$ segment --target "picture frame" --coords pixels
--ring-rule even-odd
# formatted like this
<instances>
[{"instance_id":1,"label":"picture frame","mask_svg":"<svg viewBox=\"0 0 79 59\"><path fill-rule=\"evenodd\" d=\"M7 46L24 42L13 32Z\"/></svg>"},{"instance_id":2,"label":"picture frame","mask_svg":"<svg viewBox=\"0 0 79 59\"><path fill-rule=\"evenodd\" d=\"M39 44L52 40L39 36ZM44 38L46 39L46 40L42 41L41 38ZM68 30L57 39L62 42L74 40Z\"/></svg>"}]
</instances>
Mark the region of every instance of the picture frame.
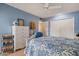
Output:
<instances>
[{"instance_id":1,"label":"picture frame","mask_svg":"<svg viewBox=\"0 0 79 59\"><path fill-rule=\"evenodd\" d=\"M19 19L17 19L18 23L18 26L24 26L24 19L17 18Z\"/></svg>"}]
</instances>

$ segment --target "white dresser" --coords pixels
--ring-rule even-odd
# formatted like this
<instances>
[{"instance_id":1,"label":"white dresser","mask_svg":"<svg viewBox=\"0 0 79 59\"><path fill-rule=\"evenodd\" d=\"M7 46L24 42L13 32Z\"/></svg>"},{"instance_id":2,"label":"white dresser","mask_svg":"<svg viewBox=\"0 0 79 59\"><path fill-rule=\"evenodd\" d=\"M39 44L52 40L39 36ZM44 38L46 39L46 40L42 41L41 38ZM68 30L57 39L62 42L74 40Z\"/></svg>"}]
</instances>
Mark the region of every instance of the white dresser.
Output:
<instances>
[{"instance_id":1,"label":"white dresser","mask_svg":"<svg viewBox=\"0 0 79 59\"><path fill-rule=\"evenodd\" d=\"M29 27L27 26L12 26L12 33L14 36L14 51L17 51L15 50L20 49L26 47L26 41L29 37Z\"/></svg>"}]
</instances>

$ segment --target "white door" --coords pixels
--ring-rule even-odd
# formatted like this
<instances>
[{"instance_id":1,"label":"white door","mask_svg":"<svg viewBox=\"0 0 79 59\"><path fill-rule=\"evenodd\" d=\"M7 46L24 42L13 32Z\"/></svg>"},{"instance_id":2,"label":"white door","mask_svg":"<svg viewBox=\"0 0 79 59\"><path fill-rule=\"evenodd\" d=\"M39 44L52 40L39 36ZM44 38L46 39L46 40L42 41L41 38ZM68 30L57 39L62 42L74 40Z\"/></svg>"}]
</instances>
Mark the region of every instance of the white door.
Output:
<instances>
[{"instance_id":1,"label":"white door","mask_svg":"<svg viewBox=\"0 0 79 59\"><path fill-rule=\"evenodd\" d=\"M43 21L45 22L39 21L39 31L40 31L45 35L43 36L48 36L48 21Z\"/></svg>"},{"instance_id":2,"label":"white door","mask_svg":"<svg viewBox=\"0 0 79 59\"><path fill-rule=\"evenodd\" d=\"M50 36L65 37L68 38L74 38L74 18L68 18L70 19L66 19L60 20L50 21Z\"/></svg>"}]
</instances>

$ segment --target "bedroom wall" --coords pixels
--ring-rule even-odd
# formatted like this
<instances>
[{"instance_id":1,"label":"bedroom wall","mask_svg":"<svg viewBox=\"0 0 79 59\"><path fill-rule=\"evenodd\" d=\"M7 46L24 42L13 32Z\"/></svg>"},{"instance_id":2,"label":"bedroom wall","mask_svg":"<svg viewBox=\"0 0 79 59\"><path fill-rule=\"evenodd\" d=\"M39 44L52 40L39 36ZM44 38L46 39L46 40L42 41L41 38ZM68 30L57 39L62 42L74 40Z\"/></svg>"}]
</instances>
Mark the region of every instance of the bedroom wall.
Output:
<instances>
[{"instance_id":1,"label":"bedroom wall","mask_svg":"<svg viewBox=\"0 0 79 59\"><path fill-rule=\"evenodd\" d=\"M77 12L68 13L58 14L54 16L47 18L48 21L51 20L58 20L66 18L73 17L75 18L75 21L74 25L75 23L74 28L74 32L77 33L79 32L79 11L75 11ZM49 36L50 34L50 29L49 30ZM50 24L49 27L50 28ZM49 23L50 23L51 22L49 22Z\"/></svg>"},{"instance_id":2,"label":"bedroom wall","mask_svg":"<svg viewBox=\"0 0 79 59\"><path fill-rule=\"evenodd\" d=\"M35 16L20 10L10 6L6 4L1 4L0 2L0 34L11 33L11 29L13 21L17 20L17 18L21 18L24 19L25 26L29 25L29 21L31 21L31 20L36 22L37 23L39 19L39 17Z\"/></svg>"}]
</instances>

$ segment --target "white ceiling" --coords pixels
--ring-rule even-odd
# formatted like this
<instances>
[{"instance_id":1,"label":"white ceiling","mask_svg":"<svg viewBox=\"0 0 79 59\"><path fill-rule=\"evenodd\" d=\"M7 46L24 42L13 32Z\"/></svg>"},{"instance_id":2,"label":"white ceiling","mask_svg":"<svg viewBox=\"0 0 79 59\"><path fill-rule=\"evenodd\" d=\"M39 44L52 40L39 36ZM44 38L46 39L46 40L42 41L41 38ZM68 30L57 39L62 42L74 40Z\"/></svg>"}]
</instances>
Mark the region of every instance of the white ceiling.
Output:
<instances>
[{"instance_id":1,"label":"white ceiling","mask_svg":"<svg viewBox=\"0 0 79 59\"><path fill-rule=\"evenodd\" d=\"M69 3L62 3L64 4L60 3L62 4L57 3L53 3L49 4L51 3L47 4L49 5L49 8L48 9L44 7L48 7L44 4L46 3L8 3L8 5L12 6L19 9L34 15L40 17L41 18L45 18L56 15L56 14L61 13L65 13L69 12L78 11L79 9L79 4L75 3L76 4L72 3L68 4Z\"/></svg>"}]
</instances>

